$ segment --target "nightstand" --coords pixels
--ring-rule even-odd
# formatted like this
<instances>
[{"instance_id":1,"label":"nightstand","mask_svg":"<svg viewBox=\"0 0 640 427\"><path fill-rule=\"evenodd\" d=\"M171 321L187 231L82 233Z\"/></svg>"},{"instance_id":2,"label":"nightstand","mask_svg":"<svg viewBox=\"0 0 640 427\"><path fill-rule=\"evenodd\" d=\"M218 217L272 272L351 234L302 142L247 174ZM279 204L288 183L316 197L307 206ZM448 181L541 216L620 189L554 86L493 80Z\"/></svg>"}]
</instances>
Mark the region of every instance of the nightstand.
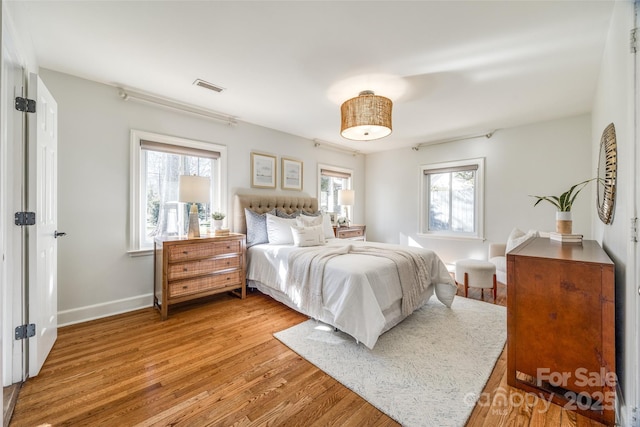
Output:
<instances>
[{"instance_id":1,"label":"nightstand","mask_svg":"<svg viewBox=\"0 0 640 427\"><path fill-rule=\"evenodd\" d=\"M356 224L345 227L336 227L335 232L336 237L342 239L366 241L366 225L354 225Z\"/></svg>"},{"instance_id":2,"label":"nightstand","mask_svg":"<svg viewBox=\"0 0 640 427\"><path fill-rule=\"evenodd\" d=\"M187 301L206 296L230 291L242 299L246 297L245 276L246 244L245 235L240 234L231 233L227 236L205 236L198 238L156 237L154 241L154 305L160 310L162 320L166 320L169 306L176 303Z\"/></svg>"}]
</instances>

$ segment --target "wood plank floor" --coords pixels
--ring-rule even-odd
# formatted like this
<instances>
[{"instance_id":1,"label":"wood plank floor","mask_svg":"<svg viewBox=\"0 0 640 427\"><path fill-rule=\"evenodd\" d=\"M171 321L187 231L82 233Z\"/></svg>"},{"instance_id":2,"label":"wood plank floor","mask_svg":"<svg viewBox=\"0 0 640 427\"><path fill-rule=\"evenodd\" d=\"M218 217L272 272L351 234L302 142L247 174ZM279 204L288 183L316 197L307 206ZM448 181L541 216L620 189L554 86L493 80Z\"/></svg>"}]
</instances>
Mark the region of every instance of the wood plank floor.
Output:
<instances>
[{"instance_id":1,"label":"wood plank floor","mask_svg":"<svg viewBox=\"0 0 640 427\"><path fill-rule=\"evenodd\" d=\"M272 333L305 321L306 317L259 293L252 293L244 300L225 295L214 296L204 303L192 304L172 309L168 321L161 322L157 311L151 308L58 329L59 337L39 376L27 380L22 387L10 426L41 426L116 425L120 426L287 425L394 426L398 424L336 381L297 355L273 337ZM566 411L555 405L544 411L543 402L528 399L526 405L509 405L514 399L500 399L503 395L524 394L506 385L506 356L503 352L479 402L468 422L468 426L600 426L588 419ZM498 303L506 304L505 286L500 285ZM474 289L468 297L480 299L480 292ZM485 301L492 299L485 293Z\"/></svg>"}]
</instances>

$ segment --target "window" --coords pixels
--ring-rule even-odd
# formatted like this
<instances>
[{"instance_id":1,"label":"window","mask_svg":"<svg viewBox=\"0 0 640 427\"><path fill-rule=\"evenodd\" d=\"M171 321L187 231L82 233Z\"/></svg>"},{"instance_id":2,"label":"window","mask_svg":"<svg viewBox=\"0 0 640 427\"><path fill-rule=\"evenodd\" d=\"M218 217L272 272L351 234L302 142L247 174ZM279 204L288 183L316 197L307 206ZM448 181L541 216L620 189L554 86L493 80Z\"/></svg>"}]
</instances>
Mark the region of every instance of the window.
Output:
<instances>
[{"instance_id":1,"label":"window","mask_svg":"<svg viewBox=\"0 0 640 427\"><path fill-rule=\"evenodd\" d=\"M352 219L350 213L352 212L351 207L347 213L347 210L338 204L338 190L351 189L352 174L352 170L331 166L323 165L319 165L319 206L321 210L325 212L334 213L339 216L345 216L349 215L349 219Z\"/></svg>"},{"instance_id":2,"label":"window","mask_svg":"<svg viewBox=\"0 0 640 427\"><path fill-rule=\"evenodd\" d=\"M201 228L210 224L212 211L225 211L224 202L226 198L225 189L226 147L214 144L137 131L131 131L131 210L130 252L134 253L139 252L146 253L153 248L153 238L157 235L182 235L186 233L188 213L190 205L178 202L178 180L180 175L197 175L211 178L210 203L198 203L198 210Z\"/></svg>"},{"instance_id":3,"label":"window","mask_svg":"<svg viewBox=\"0 0 640 427\"><path fill-rule=\"evenodd\" d=\"M425 235L436 236L478 238L483 238L483 181L484 159L472 159L463 161L426 165L421 168L422 179L421 192L421 219L420 232Z\"/></svg>"}]
</instances>

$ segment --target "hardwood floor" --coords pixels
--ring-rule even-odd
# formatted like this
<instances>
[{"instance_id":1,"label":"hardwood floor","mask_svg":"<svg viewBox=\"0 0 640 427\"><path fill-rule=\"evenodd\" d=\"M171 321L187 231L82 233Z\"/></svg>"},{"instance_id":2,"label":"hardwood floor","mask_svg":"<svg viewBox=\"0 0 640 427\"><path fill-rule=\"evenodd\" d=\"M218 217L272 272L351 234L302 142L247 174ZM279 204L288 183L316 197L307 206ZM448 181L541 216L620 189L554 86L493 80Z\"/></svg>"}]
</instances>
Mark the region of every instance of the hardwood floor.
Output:
<instances>
[{"instance_id":1,"label":"hardwood floor","mask_svg":"<svg viewBox=\"0 0 640 427\"><path fill-rule=\"evenodd\" d=\"M161 323L157 310L150 308L59 329L58 339L39 376L27 380L23 385L10 426L69 425L128 425L151 426L160 425L191 426L214 425L351 425L394 426L398 424L336 381L297 355L273 337L272 333L305 321L306 317L259 293L252 293L244 300L218 294L207 301L173 308L168 320ZM504 395L525 394L506 386L506 357L504 351L468 423L469 426L532 425L565 426L594 426L598 424L553 405L542 413L543 402L530 401L525 405L508 405L513 399L498 399ZM499 304L506 304L505 286L499 285ZM469 297L479 299L480 291L470 293ZM497 398L492 405L482 404ZM485 300L493 300L485 293Z\"/></svg>"}]
</instances>

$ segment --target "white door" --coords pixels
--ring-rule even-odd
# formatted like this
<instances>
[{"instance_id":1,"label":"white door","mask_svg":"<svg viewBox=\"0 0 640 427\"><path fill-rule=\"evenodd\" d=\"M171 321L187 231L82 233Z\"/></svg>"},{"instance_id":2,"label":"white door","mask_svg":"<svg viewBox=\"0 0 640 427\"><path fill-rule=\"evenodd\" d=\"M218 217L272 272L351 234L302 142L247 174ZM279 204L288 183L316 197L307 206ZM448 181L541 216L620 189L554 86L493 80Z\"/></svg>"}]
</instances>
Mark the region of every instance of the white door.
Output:
<instances>
[{"instance_id":1,"label":"white door","mask_svg":"<svg viewBox=\"0 0 640 427\"><path fill-rule=\"evenodd\" d=\"M28 87L29 99L36 100L36 113L28 114L28 210L36 213L35 225L28 226L29 263L28 276L28 324L35 324L35 335L28 340L28 353L29 377L37 376L57 337L57 158L57 104L50 93L36 74L30 74Z\"/></svg>"}]
</instances>

